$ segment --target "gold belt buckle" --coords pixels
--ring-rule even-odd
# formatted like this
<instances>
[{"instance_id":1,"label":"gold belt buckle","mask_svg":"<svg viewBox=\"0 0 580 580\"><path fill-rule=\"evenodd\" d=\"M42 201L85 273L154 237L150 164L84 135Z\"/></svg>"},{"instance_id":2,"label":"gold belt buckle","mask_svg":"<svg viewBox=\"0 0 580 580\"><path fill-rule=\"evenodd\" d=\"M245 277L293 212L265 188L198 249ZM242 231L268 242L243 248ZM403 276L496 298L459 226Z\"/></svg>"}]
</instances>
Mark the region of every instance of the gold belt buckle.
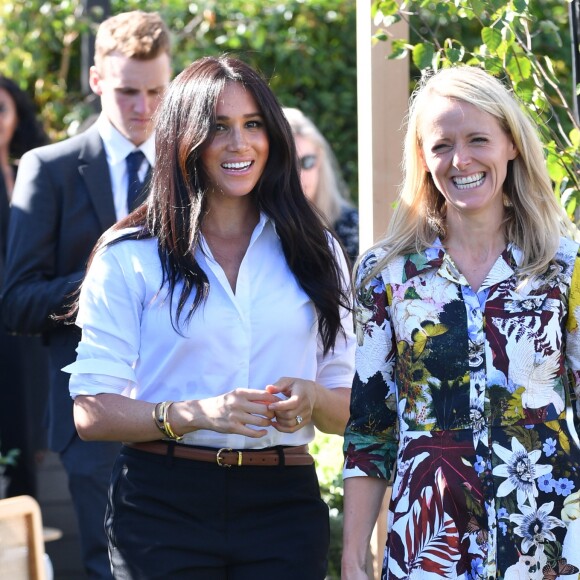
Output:
<instances>
[{"instance_id":1,"label":"gold belt buckle","mask_svg":"<svg viewBox=\"0 0 580 580\"><path fill-rule=\"evenodd\" d=\"M217 451L216 458L217 464L221 467L227 467L231 469L232 465L223 463L223 460L221 456L222 452L224 453L229 452L233 452L234 450L231 448L222 448ZM236 451L238 455L237 465L240 466L242 465L242 451Z\"/></svg>"}]
</instances>

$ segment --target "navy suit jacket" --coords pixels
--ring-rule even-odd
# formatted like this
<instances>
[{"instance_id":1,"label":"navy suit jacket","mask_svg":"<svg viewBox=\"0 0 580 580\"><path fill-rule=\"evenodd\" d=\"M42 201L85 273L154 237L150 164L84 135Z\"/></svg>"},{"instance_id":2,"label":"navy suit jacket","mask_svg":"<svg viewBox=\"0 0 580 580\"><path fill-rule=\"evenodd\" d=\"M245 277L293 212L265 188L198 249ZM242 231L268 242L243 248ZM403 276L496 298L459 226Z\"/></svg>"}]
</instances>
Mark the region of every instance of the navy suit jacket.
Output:
<instances>
[{"instance_id":1,"label":"navy suit jacket","mask_svg":"<svg viewBox=\"0 0 580 580\"><path fill-rule=\"evenodd\" d=\"M20 162L10 212L2 303L2 315L8 330L21 334L42 334L49 348L50 364L49 419L49 445L55 452L63 451L75 434L71 400L68 390L68 376L59 369L75 360L80 331L73 325L54 321L51 315L63 313L71 302L71 294L79 287L84 275L87 259L101 234L116 222L110 174L104 147L95 125L83 133L61 142L35 149L24 155Z\"/></svg>"}]
</instances>

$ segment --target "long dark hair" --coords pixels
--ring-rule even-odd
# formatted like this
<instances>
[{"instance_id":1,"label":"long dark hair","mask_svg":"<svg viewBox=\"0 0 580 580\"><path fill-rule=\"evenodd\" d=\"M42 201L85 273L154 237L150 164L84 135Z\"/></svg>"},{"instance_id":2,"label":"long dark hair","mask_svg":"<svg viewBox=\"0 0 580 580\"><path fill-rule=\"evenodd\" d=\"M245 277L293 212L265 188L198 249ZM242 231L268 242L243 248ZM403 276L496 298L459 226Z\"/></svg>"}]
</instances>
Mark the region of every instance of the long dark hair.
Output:
<instances>
[{"instance_id":1,"label":"long dark hair","mask_svg":"<svg viewBox=\"0 0 580 580\"><path fill-rule=\"evenodd\" d=\"M162 288L167 284L170 302L178 282L184 282L179 296L174 327L178 325L188 298L194 292L193 303L186 316L187 322L209 293L209 279L195 259L194 252L199 243L206 204L205 196L209 183L200 155L213 140L217 102L227 82L239 82L254 96L264 119L270 143L268 160L263 174L251 194L258 208L273 220L289 267L301 286L313 302L318 314L318 329L326 353L332 348L342 327L339 307L349 305L348 292L338 261L329 245L328 233L319 217L302 192L292 132L279 103L263 78L247 64L231 56L201 58L190 65L172 81L156 116L156 164L152 175L151 188L147 202L112 228L116 230L131 226L140 226L140 230L118 239L157 237L163 275Z\"/></svg>"},{"instance_id":2,"label":"long dark hair","mask_svg":"<svg viewBox=\"0 0 580 580\"><path fill-rule=\"evenodd\" d=\"M21 89L14 81L6 77L0 75L0 89L4 89L10 96L14 102L18 118L17 126L10 143L9 150L10 157L14 159L19 159L29 150L48 143L49 139L38 119L33 101L26 92Z\"/></svg>"}]
</instances>

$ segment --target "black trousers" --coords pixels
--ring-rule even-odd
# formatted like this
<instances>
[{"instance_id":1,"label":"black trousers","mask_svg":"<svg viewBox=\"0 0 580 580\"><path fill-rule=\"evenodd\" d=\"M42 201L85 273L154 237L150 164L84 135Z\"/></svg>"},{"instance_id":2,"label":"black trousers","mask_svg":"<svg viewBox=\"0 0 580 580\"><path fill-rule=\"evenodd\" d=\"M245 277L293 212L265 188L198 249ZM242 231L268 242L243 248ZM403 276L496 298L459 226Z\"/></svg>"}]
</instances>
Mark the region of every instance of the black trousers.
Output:
<instances>
[{"instance_id":1,"label":"black trousers","mask_svg":"<svg viewBox=\"0 0 580 580\"><path fill-rule=\"evenodd\" d=\"M212 580L325 580L329 539L329 518L327 505L321 500L315 466L237 467L221 467L216 464L162 456L123 447L113 471L106 522L110 554L114 575L117 580L174 580L189 579Z\"/></svg>"},{"instance_id":2,"label":"black trousers","mask_svg":"<svg viewBox=\"0 0 580 580\"><path fill-rule=\"evenodd\" d=\"M88 580L112 580L107 550L107 541L103 524L108 497L108 492L111 470L121 446L116 442L83 441L76 435L66 448L60 452L60 458L67 474L69 487L79 528L82 559Z\"/></svg>"}]
</instances>

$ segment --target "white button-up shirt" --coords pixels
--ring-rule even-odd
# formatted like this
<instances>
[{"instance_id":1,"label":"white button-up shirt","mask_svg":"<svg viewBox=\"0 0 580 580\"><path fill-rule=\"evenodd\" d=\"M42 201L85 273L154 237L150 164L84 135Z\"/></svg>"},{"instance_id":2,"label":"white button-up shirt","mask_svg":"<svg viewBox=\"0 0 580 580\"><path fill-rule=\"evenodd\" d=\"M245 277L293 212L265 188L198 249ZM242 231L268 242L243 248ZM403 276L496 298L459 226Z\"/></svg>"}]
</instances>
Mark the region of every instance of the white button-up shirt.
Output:
<instances>
[{"instance_id":1,"label":"white button-up shirt","mask_svg":"<svg viewBox=\"0 0 580 580\"><path fill-rule=\"evenodd\" d=\"M338 335L334 350L324 355L319 337L315 307L289 269L273 223L262 214L240 267L235 294L204 240L195 257L210 280L209 298L197 309L188 325L181 325L181 335L173 329L166 287L159 293L162 276L156 239L123 241L106 247L96 255L82 288L77 324L83 329L77 360L63 370L72 374L70 381L71 396L115 393L146 401L202 399L220 395L239 387L261 389L285 376L313 380L328 388L351 387L354 370L354 340L351 314L344 310L342 314L346 337ZM277 445L301 445L312 440L315 428L309 425L293 434L280 433L271 427L266 437L256 439L204 430L186 434L184 443L214 447L259 448ZM174 313L181 288L178 284L171 309ZM348 280L347 267L336 245L335 250L343 263L344 275ZM182 312L187 313L192 297Z\"/></svg>"}]
</instances>

